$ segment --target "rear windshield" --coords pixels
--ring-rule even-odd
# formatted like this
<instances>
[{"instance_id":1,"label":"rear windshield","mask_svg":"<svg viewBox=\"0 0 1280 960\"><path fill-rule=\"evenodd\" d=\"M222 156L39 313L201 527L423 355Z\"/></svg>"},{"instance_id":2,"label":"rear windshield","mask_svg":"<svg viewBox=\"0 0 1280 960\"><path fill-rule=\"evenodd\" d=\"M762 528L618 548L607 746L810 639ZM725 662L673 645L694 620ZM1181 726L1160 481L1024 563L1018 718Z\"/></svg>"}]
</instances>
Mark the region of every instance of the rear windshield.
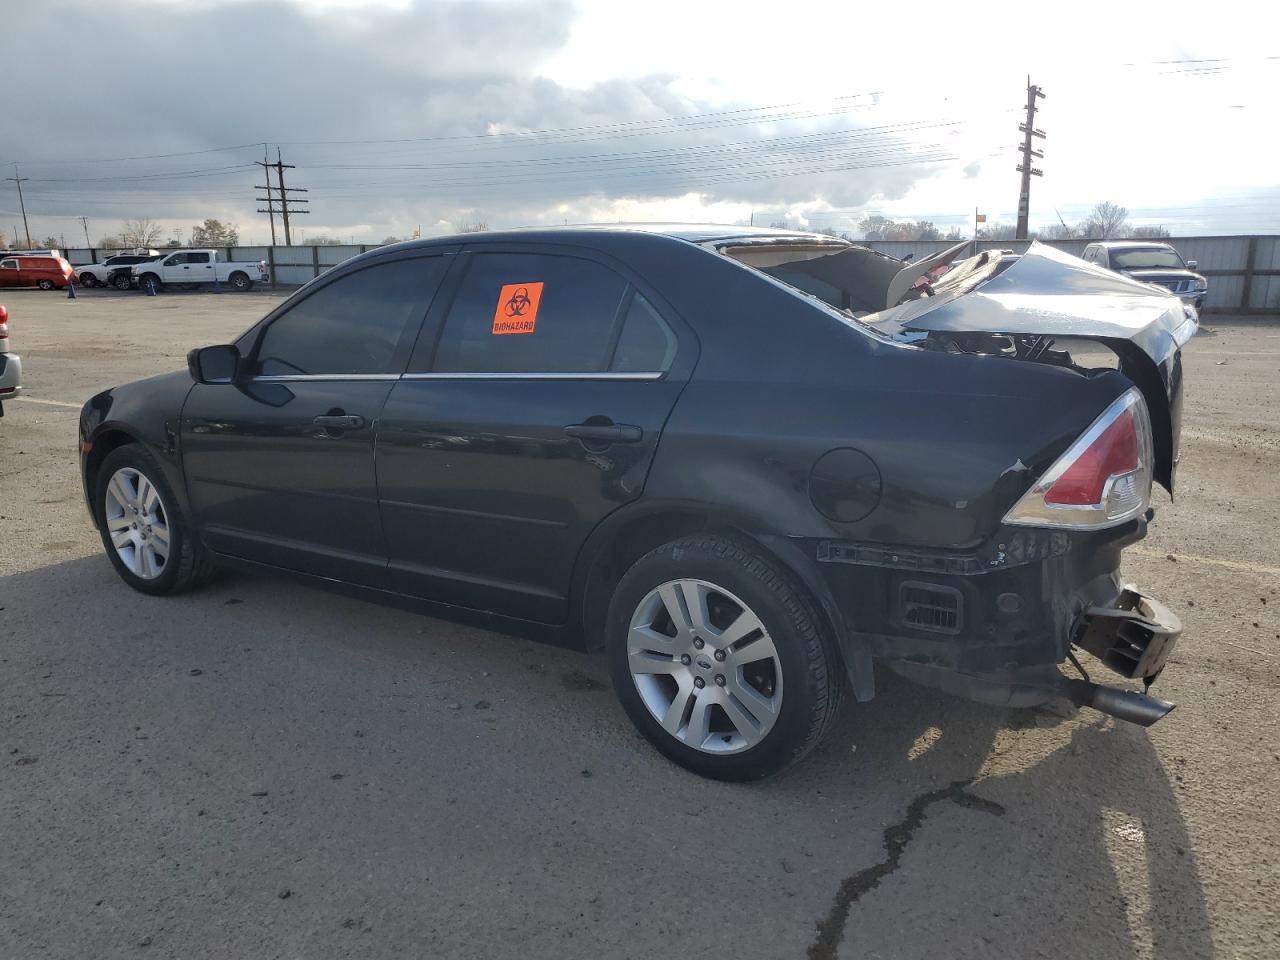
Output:
<instances>
[{"instance_id":1,"label":"rear windshield","mask_svg":"<svg viewBox=\"0 0 1280 960\"><path fill-rule=\"evenodd\" d=\"M1111 250L1112 265L1117 268L1130 269L1164 268L1185 269L1185 264L1180 255L1172 248L1120 248Z\"/></svg>"}]
</instances>

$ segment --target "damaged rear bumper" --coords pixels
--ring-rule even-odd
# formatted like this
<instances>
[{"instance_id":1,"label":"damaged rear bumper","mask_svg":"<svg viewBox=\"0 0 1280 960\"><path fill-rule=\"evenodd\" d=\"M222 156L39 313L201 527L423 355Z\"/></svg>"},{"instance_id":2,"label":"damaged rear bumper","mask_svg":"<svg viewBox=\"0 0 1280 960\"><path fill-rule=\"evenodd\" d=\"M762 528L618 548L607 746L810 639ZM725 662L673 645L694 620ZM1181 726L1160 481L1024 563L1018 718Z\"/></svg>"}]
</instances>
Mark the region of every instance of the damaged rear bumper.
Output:
<instances>
[{"instance_id":1,"label":"damaged rear bumper","mask_svg":"<svg viewBox=\"0 0 1280 960\"><path fill-rule=\"evenodd\" d=\"M1089 534L1008 531L991 548L971 555L914 553L862 549L858 545L829 541L818 548L819 563L848 623L856 626L844 640L846 659L851 663L868 654L904 678L962 697L999 706L1025 707L1063 699L1148 726L1174 707L1148 695L1065 676L1060 668L1075 648L1087 651L1119 676L1150 685L1161 673L1181 632L1180 620L1162 603L1118 581L1120 549L1146 535L1144 519L1111 531ZM855 682L859 700L871 693Z\"/></svg>"}]
</instances>

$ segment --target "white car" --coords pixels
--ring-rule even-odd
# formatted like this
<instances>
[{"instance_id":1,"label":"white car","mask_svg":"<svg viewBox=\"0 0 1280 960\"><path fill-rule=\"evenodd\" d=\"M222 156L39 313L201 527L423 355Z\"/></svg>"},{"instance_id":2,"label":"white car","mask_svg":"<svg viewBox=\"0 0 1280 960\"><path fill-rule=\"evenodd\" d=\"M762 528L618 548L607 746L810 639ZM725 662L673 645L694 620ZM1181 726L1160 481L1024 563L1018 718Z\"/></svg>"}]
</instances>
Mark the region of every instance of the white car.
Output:
<instances>
[{"instance_id":1,"label":"white car","mask_svg":"<svg viewBox=\"0 0 1280 960\"><path fill-rule=\"evenodd\" d=\"M225 283L239 291L247 291L257 282L264 282L270 278L265 261L249 262L218 261L218 251L213 249L185 249L169 253L157 259L131 267L132 276L143 289L150 283L156 290L168 283Z\"/></svg>"},{"instance_id":2,"label":"white car","mask_svg":"<svg viewBox=\"0 0 1280 960\"><path fill-rule=\"evenodd\" d=\"M6 308L0 304L0 416L3 416L3 399L13 399L21 393L21 362L19 356L9 352L7 323L8 315Z\"/></svg>"},{"instance_id":3,"label":"white car","mask_svg":"<svg viewBox=\"0 0 1280 960\"><path fill-rule=\"evenodd\" d=\"M158 256L158 251L151 250L117 254L106 258L99 263L75 267L77 283L86 288L113 284L119 286L119 275L123 272L124 284L120 289L127 289L129 281L129 268Z\"/></svg>"}]
</instances>

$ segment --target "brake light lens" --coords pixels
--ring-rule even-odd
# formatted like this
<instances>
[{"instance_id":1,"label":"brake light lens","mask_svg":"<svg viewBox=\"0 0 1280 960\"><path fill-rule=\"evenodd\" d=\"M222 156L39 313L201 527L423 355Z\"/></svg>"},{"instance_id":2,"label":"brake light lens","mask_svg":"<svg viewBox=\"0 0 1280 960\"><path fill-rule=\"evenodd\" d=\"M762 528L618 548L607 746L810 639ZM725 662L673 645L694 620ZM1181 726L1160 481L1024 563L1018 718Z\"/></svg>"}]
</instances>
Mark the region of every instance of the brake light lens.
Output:
<instances>
[{"instance_id":1,"label":"brake light lens","mask_svg":"<svg viewBox=\"0 0 1280 960\"><path fill-rule=\"evenodd\" d=\"M1153 472L1153 447L1151 426L1146 404L1136 386L1117 399L1025 494L1005 517L1005 523L1034 526L1099 529L1122 524L1144 512L1149 504Z\"/></svg>"}]
</instances>

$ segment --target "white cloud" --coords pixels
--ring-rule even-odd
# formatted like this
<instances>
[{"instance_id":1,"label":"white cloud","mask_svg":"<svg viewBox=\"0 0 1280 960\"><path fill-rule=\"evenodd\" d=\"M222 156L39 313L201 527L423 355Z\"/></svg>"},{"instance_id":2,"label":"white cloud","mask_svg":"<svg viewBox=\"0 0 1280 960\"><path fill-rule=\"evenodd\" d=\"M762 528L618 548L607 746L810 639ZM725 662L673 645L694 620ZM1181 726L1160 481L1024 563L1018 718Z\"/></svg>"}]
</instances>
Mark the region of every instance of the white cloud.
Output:
<instances>
[{"instance_id":1,"label":"white cloud","mask_svg":"<svg viewBox=\"0 0 1280 960\"><path fill-rule=\"evenodd\" d=\"M1017 197L1016 140L1026 74L1043 85L1044 177L1033 184L1033 220L1073 219L1102 198L1128 205L1136 219L1217 231L1280 229L1274 201L1276 139L1267 94L1280 78L1271 31L1239 29L1257 18L1257 5L1164 3L1159 11L1114 4L1105 17L1083 16L1078 4L913 5L909 11L891 5L651 0L642 5L560 0L220 2L54 0L6 12L6 29L30 40L7 51L6 69L14 76L39 76L41 89L65 112L19 108L8 115L28 186L34 232L66 230L82 212L108 230L116 218L149 215L178 227L210 215L239 222L245 237L265 238L268 227L252 199L258 140L282 142L297 185L309 186L313 210L304 229L370 240L480 218L495 226L595 219L746 220L752 216L848 228L869 211L968 227L975 205L995 219L1012 219ZM33 162L202 150L247 143L235 151L114 164ZM237 163L245 166L177 180L108 181L91 178L213 168ZM138 94L155 107L129 113L99 108L105 90ZM10 222L16 203L0 192L0 222ZM762 118L742 111L772 104L791 104ZM719 116L673 123L663 119L718 112ZM314 143L382 139L395 143Z\"/></svg>"}]
</instances>

